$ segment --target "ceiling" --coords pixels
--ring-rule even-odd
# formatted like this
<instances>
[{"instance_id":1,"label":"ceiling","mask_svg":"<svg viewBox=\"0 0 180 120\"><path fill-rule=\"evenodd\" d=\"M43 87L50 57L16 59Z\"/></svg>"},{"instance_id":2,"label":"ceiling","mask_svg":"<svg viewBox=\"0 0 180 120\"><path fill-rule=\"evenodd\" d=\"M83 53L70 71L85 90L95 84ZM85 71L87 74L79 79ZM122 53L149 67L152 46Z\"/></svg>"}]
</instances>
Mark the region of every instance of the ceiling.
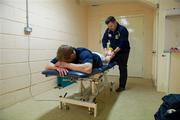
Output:
<instances>
[{"instance_id":1,"label":"ceiling","mask_svg":"<svg viewBox=\"0 0 180 120\"><path fill-rule=\"evenodd\" d=\"M85 2L91 5L98 5L110 3L119 2L141 2L148 5L153 6L153 7L157 5L155 4L157 4L159 0L80 0L81 2Z\"/></svg>"}]
</instances>

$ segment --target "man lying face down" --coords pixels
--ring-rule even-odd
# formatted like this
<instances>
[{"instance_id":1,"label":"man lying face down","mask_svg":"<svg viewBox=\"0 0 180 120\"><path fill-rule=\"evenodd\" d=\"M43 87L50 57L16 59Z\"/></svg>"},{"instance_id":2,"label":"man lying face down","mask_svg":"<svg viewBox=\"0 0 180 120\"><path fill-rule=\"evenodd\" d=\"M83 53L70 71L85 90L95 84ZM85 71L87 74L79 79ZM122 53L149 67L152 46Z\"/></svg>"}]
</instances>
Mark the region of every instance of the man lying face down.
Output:
<instances>
[{"instance_id":1,"label":"man lying face down","mask_svg":"<svg viewBox=\"0 0 180 120\"><path fill-rule=\"evenodd\" d=\"M61 77L67 74L68 70L72 70L82 72L89 74L92 72L92 68L98 68L103 66L102 61L99 55L96 54L91 52L91 51L85 48L75 48L71 46L67 45L61 45L58 49L57 54L58 55L47 64L46 69L54 69L58 71Z\"/></svg>"}]
</instances>

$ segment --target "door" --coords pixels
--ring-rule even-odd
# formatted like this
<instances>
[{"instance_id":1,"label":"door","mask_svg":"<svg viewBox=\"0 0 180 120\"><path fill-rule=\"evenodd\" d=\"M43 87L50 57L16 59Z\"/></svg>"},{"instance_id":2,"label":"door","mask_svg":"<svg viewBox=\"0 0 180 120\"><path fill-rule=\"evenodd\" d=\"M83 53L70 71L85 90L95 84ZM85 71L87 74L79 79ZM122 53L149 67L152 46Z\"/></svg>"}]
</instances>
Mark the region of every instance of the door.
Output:
<instances>
[{"instance_id":1,"label":"door","mask_svg":"<svg viewBox=\"0 0 180 120\"><path fill-rule=\"evenodd\" d=\"M166 92L167 94L168 90L168 86L169 82L168 84L169 79L169 75L170 63L170 53L166 52L168 53L163 52L162 54L159 54L158 67L159 65L158 69L157 84L157 90L162 92Z\"/></svg>"}]
</instances>

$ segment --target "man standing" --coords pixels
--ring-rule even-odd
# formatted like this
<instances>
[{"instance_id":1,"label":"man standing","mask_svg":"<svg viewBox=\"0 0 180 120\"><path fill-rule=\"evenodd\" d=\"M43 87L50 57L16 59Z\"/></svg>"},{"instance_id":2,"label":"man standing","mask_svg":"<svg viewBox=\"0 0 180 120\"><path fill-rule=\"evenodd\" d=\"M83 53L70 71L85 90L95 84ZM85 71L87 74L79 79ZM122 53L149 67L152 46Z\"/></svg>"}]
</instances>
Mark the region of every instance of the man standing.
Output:
<instances>
[{"instance_id":1,"label":"man standing","mask_svg":"<svg viewBox=\"0 0 180 120\"><path fill-rule=\"evenodd\" d=\"M127 65L130 49L130 47L128 39L129 34L126 28L126 27L123 26L119 24L113 16L109 16L106 20L105 23L108 27L105 32L102 39L102 43L105 54L106 55L108 54L107 43L110 42L110 46L113 49L112 54L114 54L114 56L111 60L111 62L114 61L116 61L119 67L120 76L119 79L119 86L116 90L116 92L120 92L124 90L125 90L128 73L127 69Z\"/></svg>"}]
</instances>

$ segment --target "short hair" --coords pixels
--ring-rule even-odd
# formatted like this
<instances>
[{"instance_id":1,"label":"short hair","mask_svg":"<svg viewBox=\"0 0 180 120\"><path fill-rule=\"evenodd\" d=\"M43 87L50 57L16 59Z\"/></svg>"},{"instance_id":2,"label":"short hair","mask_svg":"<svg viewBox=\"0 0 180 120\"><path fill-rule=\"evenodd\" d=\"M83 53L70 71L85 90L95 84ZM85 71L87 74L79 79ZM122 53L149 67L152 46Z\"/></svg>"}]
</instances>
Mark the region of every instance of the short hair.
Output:
<instances>
[{"instance_id":1,"label":"short hair","mask_svg":"<svg viewBox=\"0 0 180 120\"><path fill-rule=\"evenodd\" d=\"M109 16L108 18L107 16L107 20L106 18L105 23L106 25L110 23L111 22L115 22L116 20L113 16Z\"/></svg>"},{"instance_id":2,"label":"short hair","mask_svg":"<svg viewBox=\"0 0 180 120\"><path fill-rule=\"evenodd\" d=\"M70 59L71 54L73 54L74 50L75 49L71 46L67 45L62 45L58 48L57 53L57 57L56 55L57 60L66 62L67 61Z\"/></svg>"}]
</instances>

